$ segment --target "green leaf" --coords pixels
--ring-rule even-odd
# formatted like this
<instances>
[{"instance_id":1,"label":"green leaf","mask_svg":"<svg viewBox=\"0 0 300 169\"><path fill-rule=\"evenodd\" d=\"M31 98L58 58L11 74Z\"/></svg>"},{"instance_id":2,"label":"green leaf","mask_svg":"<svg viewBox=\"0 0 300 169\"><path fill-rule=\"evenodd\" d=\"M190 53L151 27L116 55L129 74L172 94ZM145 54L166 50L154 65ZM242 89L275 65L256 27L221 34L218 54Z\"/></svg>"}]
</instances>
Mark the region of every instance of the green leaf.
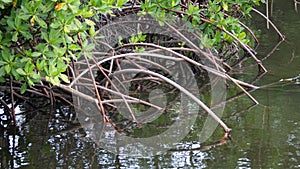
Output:
<instances>
[{"instance_id":1,"label":"green leaf","mask_svg":"<svg viewBox=\"0 0 300 169\"><path fill-rule=\"evenodd\" d=\"M45 60L39 61L41 60L37 60L36 62L36 66L39 71L44 70L45 64Z\"/></svg>"},{"instance_id":2,"label":"green leaf","mask_svg":"<svg viewBox=\"0 0 300 169\"><path fill-rule=\"evenodd\" d=\"M32 87L34 84L32 80L28 77L27 78L27 82L30 87Z\"/></svg>"},{"instance_id":3,"label":"green leaf","mask_svg":"<svg viewBox=\"0 0 300 169\"><path fill-rule=\"evenodd\" d=\"M8 26L13 29L15 30L16 28L13 21L10 19L8 19L7 22Z\"/></svg>"},{"instance_id":4,"label":"green leaf","mask_svg":"<svg viewBox=\"0 0 300 169\"><path fill-rule=\"evenodd\" d=\"M33 61L32 60L32 59L28 57L23 57L20 61L21 63L25 63Z\"/></svg>"},{"instance_id":5,"label":"green leaf","mask_svg":"<svg viewBox=\"0 0 300 169\"><path fill-rule=\"evenodd\" d=\"M43 53L38 52L34 52L30 55L33 57L37 57L41 55Z\"/></svg>"},{"instance_id":6,"label":"green leaf","mask_svg":"<svg viewBox=\"0 0 300 169\"><path fill-rule=\"evenodd\" d=\"M222 6L225 11L228 11L228 6L226 2L222 1Z\"/></svg>"},{"instance_id":7,"label":"green leaf","mask_svg":"<svg viewBox=\"0 0 300 169\"><path fill-rule=\"evenodd\" d=\"M42 31L41 33L42 37L45 41L49 43L49 41L48 34L46 32Z\"/></svg>"},{"instance_id":8,"label":"green leaf","mask_svg":"<svg viewBox=\"0 0 300 169\"><path fill-rule=\"evenodd\" d=\"M1 0L2 2L7 3L11 3L13 1L11 0Z\"/></svg>"},{"instance_id":9,"label":"green leaf","mask_svg":"<svg viewBox=\"0 0 300 169\"><path fill-rule=\"evenodd\" d=\"M45 79L51 83L56 86L60 84L60 80L59 80L58 76L52 77L46 76L46 78Z\"/></svg>"},{"instance_id":10,"label":"green leaf","mask_svg":"<svg viewBox=\"0 0 300 169\"><path fill-rule=\"evenodd\" d=\"M35 20L42 28L48 29L47 28L47 23L42 19L37 16L36 15Z\"/></svg>"},{"instance_id":11,"label":"green leaf","mask_svg":"<svg viewBox=\"0 0 300 169\"><path fill-rule=\"evenodd\" d=\"M1 52L2 56L2 59L3 57L4 61L9 62L10 61L9 56L10 58L10 53L9 49L5 48L3 48Z\"/></svg>"},{"instance_id":12,"label":"green leaf","mask_svg":"<svg viewBox=\"0 0 300 169\"><path fill-rule=\"evenodd\" d=\"M16 62L14 62L11 67L12 67L11 72L11 73L15 78L16 79L18 80L19 76L20 77L18 73L16 71Z\"/></svg>"},{"instance_id":13,"label":"green leaf","mask_svg":"<svg viewBox=\"0 0 300 169\"><path fill-rule=\"evenodd\" d=\"M7 64L7 63L1 60L0 61L0 66L2 66L6 64Z\"/></svg>"},{"instance_id":14,"label":"green leaf","mask_svg":"<svg viewBox=\"0 0 300 169\"><path fill-rule=\"evenodd\" d=\"M48 1L47 2L44 6L43 11L41 12L46 13L47 13L53 9L55 4L56 0L54 2Z\"/></svg>"},{"instance_id":15,"label":"green leaf","mask_svg":"<svg viewBox=\"0 0 300 169\"><path fill-rule=\"evenodd\" d=\"M29 73L33 71L35 67L33 63L31 62L27 62L24 68L25 72Z\"/></svg>"},{"instance_id":16,"label":"green leaf","mask_svg":"<svg viewBox=\"0 0 300 169\"><path fill-rule=\"evenodd\" d=\"M16 71L19 75L26 76L26 73L23 69L19 68L17 69L16 70Z\"/></svg>"},{"instance_id":17,"label":"green leaf","mask_svg":"<svg viewBox=\"0 0 300 169\"><path fill-rule=\"evenodd\" d=\"M160 26L164 26L164 22L162 21L158 21L158 22Z\"/></svg>"},{"instance_id":18,"label":"green leaf","mask_svg":"<svg viewBox=\"0 0 300 169\"><path fill-rule=\"evenodd\" d=\"M82 17L87 18L94 16L94 12L91 10L87 11L83 11L82 13Z\"/></svg>"},{"instance_id":19,"label":"green leaf","mask_svg":"<svg viewBox=\"0 0 300 169\"><path fill-rule=\"evenodd\" d=\"M75 61L77 59L75 55L70 51L68 51L68 53L72 59L73 58Z\"/></svg>"},{"instance_id":20,"label":"green leaf","mask_svg":"<svg viewBox=\"0 0 300 169\"><path fill-rule=\"evenodd\" d=\"M238 38L241 40L245 38L246 37L246 33L244 32L242 32L238 34Z\"/></svg>"},{"instance_id":21,"label":"green leaf","mask_svg":"<svg viewBox=\"0 0 300 169\"><path fill-rule=\"evenodd\" d=\"M57 21L52 22L50 25L50 27L56 29L61 27L63 25L61 23L56 20Z\"/></svg>"},{"instance_id":22,"label":"green leaf","mask_svg":"<svg viewBox=\"0 0 300 169\"><path fill-rule=\"evenodd\" d=\"M81 47L80 46L75 44L72 44L68 46L69 50L73 50L76 51L81 49Z\"/></svg>"},{"instance_id":23,"label":"green leaf","mask_svg":"<svg viewBox=\"0 0 300 169\"><path fill-rule=\"evenodd\" d=\"M121 7L129 1L127 0L117 0L117 5L115 6L120 7Z\"/></svg>"},{"instance_id":24,"label":"green leaf","mask_svg":"<svg viewBox=\"0 0 300 169\"><path fill-rule=\"evenodd\" d=\"M73 38L69 36L66 34L65 33L65 38L67 43L69 44L73 42L74 42Z\"/></svg>"},{"instance_id":25,"label":"green leaf","mask_svg":"<svg viewBox=\"0 0 300 169\"><path fill-rule=\"evenodd\" d=\"M172 0L171 6L173 7L177 6L180 2L180 0Z\"/></svg>"},{"instance_id":26,"label":"green leaf","mask_svg":"<svg viewBox=\"0 0 300 169\"><path fill-rule=\"evenodd\" d=\"M22 15L19 15L19 18L23 20L27 20L32 16L27 14L22 13Z\"/></svg>"},{"instance_id":27,"label":"green leaf","mask_svg":"<svg viewBox=\"0 0 300 169\"><path fill-rule=\"evenodd\" d=\"M33 39L33 37L31 33L27 31L20 31L21 34L27 39Z\"/></svg>"},{"instance_id":28,"label":"green leaf","mask_svg":"<svg viewBox=\"0 0 300 169\"><path fill-rule=\"evenodd\" d=\"M0 77L4 76L6 73L5 72L5 68L4 67L0 67Z\"/></svg>"},{"instance_id":29,"label":"green leaf","mask_svg":"<svg viewBox=\"0 0 300 169\"><path fill-rule=\"evenodd\" d=\"M35 72L34 72L29 76L32 78L37 81L39 81L40 77L40 75Z\"/></svg>"},{"instance_id":30,"label":"green leaf","mask_svg":"<svg viewBox=\"0 0 300 169\"><path fill-rule=\"evenodd\" d=\"M21 87L20 92L22 94L24 94L27 88L27 84L25 83L23 83Z\"/></svg>"},{"instance_id":31,"label":"green leaf","mask_svg":"<svg viewBox=\"0 0 300 169\"><path fill-rule=\"evenodd\" d=\"M102 6L102 0L90 0L91 5L98 8Z\"/></svg>"},{"instance_id":32,"label":"green leaf","mask_svg":"<svg viewBox=\"0 0 300 169\"><path fill-rule=\"evenodd\" d=\"M4 83L5 81L5 80L1 75L0 77L0 83Z\"/></svg>"},{"instance_id":33,"label":"green leaf","mask_svg":"<svg viewBox=\"0 0 300 169\"><path fill-rule=\"evenodd\" d=\"M55 77L56 76L60 73L55 67L50 65L49 68L49 72L51 77Z\"/></svg>"},{"instance_id":34,"label":"green leaf","mask_svg":"<svg viewBox=\"0 0 300 169\"><path fill-rule=\"evenodd\" d=\"M66 25L63 27L63 31L66 33L69 33L71 31L72 27L70 25Z\"/></svg>"},{"instance_id":35,"label":"green leaf","mask_svg":"<svg viewBox=\"0 0 300 169\"><path fill-rule=\"evenodd\" d=\"M21 28L19 27L23 25L21 25L21 20L18 16L16 17L15 18L15 25L17 29Z\"/></svg>"},{"instance_id":36,"label":"green leaf","mask_svg":"<svg viewBox=\"0 0 300 169\"><path fill-rule=\"evenodd\" d=\"M64 74L60 74L60 76L59 76L61 80L62 80L66 83L70 83L69 79L67 78L69 77Z\"/></svg>"},{"instance_id":37,"label":"green leaf","mask_svg":"<svg viewBox=\"0 0 300 169\"><path fill-rule=\"evenodd\" d=\"M18 32L14 32L12 38L13 43L14 42L17 42L18 40Z\"/></svg>"},{"instance_id":38,"label":"green leaf","mask_svg":"<svg viewBox=\"0 0 300 169\"><path fill-rule=\"evenodd\" d=\"M11 66L9 64L4 67L7 74L9 74L11 70Z\"/></svg>"},{"instance_id":39,"label":"green leaf","mask_svg":"<svg viewBox=\"0 0 300 169\"><path fill-rule=\"evenodd\" d=\"M90 26L95 26L97 24L93 23L95 22L89 19L85 19L86 24Z\"/></svg>"},{"instance_id":40,"label":"green leaf","mask_svg":"<svg viewBox=\"0 0 300 169\"><path fill-rule=\"evenodd\" d=\"M91 50L95 49L95 44L91 43L90 43L84 47L85 51L93 51Z\"/></svg>"}]
</instances>

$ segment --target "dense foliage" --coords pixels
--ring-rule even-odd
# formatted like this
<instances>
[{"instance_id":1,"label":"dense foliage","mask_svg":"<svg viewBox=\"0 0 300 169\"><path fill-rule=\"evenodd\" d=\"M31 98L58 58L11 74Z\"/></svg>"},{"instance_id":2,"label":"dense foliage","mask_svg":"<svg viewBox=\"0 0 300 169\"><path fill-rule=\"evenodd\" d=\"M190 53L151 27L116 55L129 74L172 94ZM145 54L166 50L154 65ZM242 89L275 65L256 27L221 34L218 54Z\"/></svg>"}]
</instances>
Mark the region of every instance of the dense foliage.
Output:
<instances>
[{"instance_id":1,"label":"dense foliage","mask_svg":"<svg viewBox=\"0 0 300 169\"><path fill-rule=\"evenodd\" d=\"M250 13L252 6L261 4L265 0L226 0L198 1L194 2L190 1L185 2L178 0L145 0L141 2L135 1L134 3L127 0L51 0L0 0L0 54L0 81L14 80L24 82L21 88L21 92L25 92L26 88L44 80L50 82L54 85L58 85L62 81L69 82L69 78L65 72L70 64L84 53L93 50L95 45L89 43L87 39L95 37L97 33L96 24L100 16L114 16L114 12L131 5L138 6L139 10L139 14L150 14L160 21L164 21L168 15L174 15L182 17L190 23L191 29L200 30L204 33L202 39L206 47L215 47L217 50L222 51L236 40L225 31L227 31L231 33L245 44L249 43L250 37L245 29L238 21L244 17L250 17Z\"/></svg>"}]
</instances>

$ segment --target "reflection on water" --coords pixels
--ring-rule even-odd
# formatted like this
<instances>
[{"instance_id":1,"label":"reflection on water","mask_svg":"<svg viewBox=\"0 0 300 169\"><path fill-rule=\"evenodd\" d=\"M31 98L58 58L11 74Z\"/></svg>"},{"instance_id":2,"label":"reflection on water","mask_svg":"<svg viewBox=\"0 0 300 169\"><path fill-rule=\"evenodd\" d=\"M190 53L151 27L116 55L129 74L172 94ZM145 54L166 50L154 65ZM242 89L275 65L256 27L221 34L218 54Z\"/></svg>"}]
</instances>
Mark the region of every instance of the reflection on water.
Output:
<instances>
[{"instance_id":1,"label":"reflection on water","mask_svg":"<svg viewBox=\"0 0 300 169\"><path fill-rule=\"evenodd\" d=\"M201 128L201 119L197 119L188 137L178 144L178 150L171 150L161 154L145 158L138 158L121 155L116 155L98 147L91 141L85 138L85 133L76 121L73 109L62 104L56 105L56 110L51 110L49 104L39 101L21 103L17 108L17 114L18 126L9 125L5 109L1 106L0 113L1 122L0 129L0 168L18 168L27 166L31 168L82 168L174 168L182 167L195 168L300 168L300 103L300 86L296 84L287 84L277 83L276 86L272 86L253 92L254 97L261 103L251 108L252 102L245 95L231 102L227 103L223 118L226 123L233 129L233 142L204 151L197 149L214 142L222 137L222 132L219 128L207 143L199 143L197 135ZM292 3L287 5L285 0L274 2L273 17L275 23L281 23L277 26L287 37L287 42L283 42L264 63L269 72L256 82L257 85L264 85L278 81L283 78L294 77L300 73L300 50L298 46L300 37L298 31L300 14L295 13ZM262 37L261 44L257 50L260 56L264 57L275 45L274 32L265 30L265 21L258 19L255 23L255 27L260 28L266 37ZM241 78L250 79L255 76L256 72L246 70ZM237 89L230 89L229 95L237 91Z\"/></svg>"}]
</instances>

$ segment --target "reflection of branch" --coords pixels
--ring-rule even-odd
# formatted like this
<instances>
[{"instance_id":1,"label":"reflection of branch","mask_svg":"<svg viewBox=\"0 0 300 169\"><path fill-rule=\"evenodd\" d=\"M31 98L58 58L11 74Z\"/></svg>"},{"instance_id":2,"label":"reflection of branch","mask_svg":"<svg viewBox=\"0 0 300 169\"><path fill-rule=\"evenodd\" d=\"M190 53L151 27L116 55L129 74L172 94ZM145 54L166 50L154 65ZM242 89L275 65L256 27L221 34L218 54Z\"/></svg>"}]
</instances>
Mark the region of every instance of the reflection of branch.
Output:
<instances>
[{"instance_id":1,"label":"reflection of branch","mask_svg":"<svg viewBox=\"0 0 300 169\"><path fill-rule=\"evenodd\" d=\"M250 98L254 103L259 104L257 100L244 89L244 88L234 81L233 81L235 84L236 85ZM229 79L232 78L228 75L227 75Z\"/></svg>"},{"instance_id":2,"label":"reflection of branch","mask_svg":"<svg viewBox=\"0 0 300 169\"><path fill-rule=\"evenodd\" d=\"M231 114L226 117L223 118L236 117L241 117L237 115L239 115L245 112L247 112L251 110L253 108L257 106L257 104L253 104L249 106L240 111L234 112L236 113Z\"/></svg>"},{"instance_id":3,"label":"reflection of branch","mask_svg":"<svg viewBox=\"0 0 300 169\"><path fill-rule=\"evenodd\" d=\"M198 150L203 151L207 151L217 146L225 145L226 144L232 141L232 138L230 134L225 133L225 134L222 138L222 139L218 141L208 145L200 147L200 149Z\"/></svg>"},{"instance_id":4,"label":"reflection of branch","mask_svg":"<svg viewBox=\"0 0 300 169\"><path fill-rule=\"evenodd\" d=\"M278 42L273 48L265 57L260 60L264 61L265 60L275 52L275 51L284 40L282 40Z\"/></svg>"},{"instance_id":5,"label":"reflection of branch","mask_svg":"<svg viewBox=\"0 0 300 169\"><path fill-rule=\"evenodd\" d=\"M14 118L12 114L13 114L11 107L10 109L7 103L1 98L0 97L0 101L4 107L5 110L6 108L9 112L9 115L12 120ZM4 112L5 112L5 111L4 110Z\"/></svg>"},{"instance_id":6,"label":"reflection of branch","mask_svg":"<svg viewBox=\"0 0 300 169\"><path fill-rule=\"evenodd\" d=\"M154 72L153 71L136 69L125 69L127 70L122 70L115 72L116 76L117 74L130 73L142 73L149 74L153 76L156 76L162 79L168 83L172 85L177 88L189 97L205 110L210 116L220 124L226 133L230 133L231 131L231 129L227 127L227 126L214 112L201 101L195 96L186 89L175 82L164 76Z\"/></svg>"},{"instance_id":7,"label":"reflection of branch","mask_svg":"<svg viewBox=\"0 0 300 169\"><path fill-rule=\"evenodd\" d=\"M296 0L294 0L295 11L298 12L297 6L299 5L297 4L300 4L300 2L299 2Z\"/></svg>"},{"instance_id":8,"label":"reflection of branch","mask_svg":"<svg viewBox=\"0 0 300 169\"><path fill-rule=\"evenodd\" d=\"M173 152L180 151L180 152L185 151L207 151L218 146L221 146L231 142L232 141L232 137L229 135L231 134L225 133L225 135L219 140L213 143L207 145L201 146L197 148L185 149L170 149L169 151Z\"/></svg>"},{"instance_id":9,"label":"reflection of branch","mask_svg":"<svg viewBox=\"0 0 300 169\"><path fill-rule=\"evenodd\" d=\"M267 29L269 29L269 4L268 0L266 0L265 4L266 2L266 17L267 19L266 18L267 22Z\"/></svg>"}]
</instances>

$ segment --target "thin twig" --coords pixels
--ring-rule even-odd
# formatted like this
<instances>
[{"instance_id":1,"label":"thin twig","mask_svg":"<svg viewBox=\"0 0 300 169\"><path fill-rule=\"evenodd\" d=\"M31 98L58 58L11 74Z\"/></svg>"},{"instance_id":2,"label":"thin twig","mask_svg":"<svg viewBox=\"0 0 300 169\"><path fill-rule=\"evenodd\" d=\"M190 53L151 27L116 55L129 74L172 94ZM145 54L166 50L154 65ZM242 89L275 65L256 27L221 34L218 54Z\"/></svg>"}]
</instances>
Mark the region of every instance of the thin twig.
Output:
<instances>
[{"instance_id":1,"label":"thin twig","mask_svg":"<svg viewBox=\"0 0 300 169\"><path fill-rule=\"evenodd\" d=\"M271 1L270 14L271 18L273 15L273 5L274 1L272 0Z\"/></svg>"},{"instance_id":2,"label":"thin twig","mask_svg":"<svg viewBox=\"0 0 300 169\"><path fill-rule=\"evenodd\" d=\"M277 33L281 38L281 40L285 40L285 36L281 34L281 33L278 29L273 23L271 20L270 20L263 14L259 11L257 9L253 8L252 10L254 11L263 17L267 20L268 20L268 21Z\"/></svg>"},{"instance_id":3,"label":"thin twig","mask_svg":"<svg viewBox=\"0 0 300 169\"><path fill-rule=\"evenodd\" d=\"M88 60L86 56L84 56L89 69L89 70L92 80L95 92L96 92L97 97L99 104L96 105L100 106L100 110L102 114L103 118L104 121L107 122L109 121L108 117L106 116L104 106L103 108L102 100L97 87L96 82L94 77L93 72L90 65Z\"/></svg>"},{"instance_id":4,"label":"thin twig","mask_svg":"<svg viewBox=\"0 0 300 169\"><path fill-rule=\"evenodd\" d=\"M269 29L269 19L270 21L269 16L269 5L268 0L266 0L265 4L266 2L266 11L267 25L267 29Z\"/></svg>"},{"instance_id":5,"label":"thin twig","mask_svg":"<svg viewBox=\"0 0 300 169\"><path fill-rule=\"evenodd\" d=\"M259 102L250 94L242 87L240 85L234 81L233 81L235 84L236 85L251 99L255 104L259 104ZM228 75L227 75L229 79L232 78Z\"/></svg>"},{"instance_id":6,"label":"thin twig","mask_svg":"<svg viewBox=\"0 0 300 169\"><path fill-rule=\"evenodd\" d=\"M242 26L249 32L256 42L257 45L259 45L259 41L255 34L254 33L249 27L239 20L238 19L238 23ZM224 13L225 16L230 16L226 13Z\"/></svg>"},{"instance_id":7,"label":"thin twig","mask_svg":"<svg viewBox=\"0 0 300 169\"><path fill-rule=\"evenodd\" d=\"M155 47L158 48L163 49L185 60L194 65L199 66L204 69L211 73L229 80L233 80L241 85L251 88L256 89L260 88L258 87L241 81L233 78L229 79L227 78L226 74L217 70L204 65L189 58L181 54L169 49L168 48L153 44L149 43L135 43L136 45L145 46ZM128 53L126 54L122 54L109 57L102 60L97 63L97 64L101 64L112 59L120 58L125 57L130 55L133 56L150 56L157 57L160 55L154 55L150 53ZM84 75L87 71L88 70L85 70L79 75L74 80L70 85L72 85L75 80L78 79ZM92 67L95 66L97 65L92 65Z\"/></svg>"},{"instance_id":8,"label":"thin twig","mask_svg":"<svg viewBox=\"0 0 300 169\"><path fill-rule=\"evenodd\" d=\"M121 95L122 99L124 102L127 108L130 113L130 114L133 119L139 126L140 127L141 127L141 123L137 120L127 101L124 96L125 95ZM102 67L99 66L94 58L94 56L92 59L95 64L96 64L98 68L105 77L110 83L115 90L120 93L119 89L118 89L110 79L105 73L102 68Z\"/></svg>"}]
</instances>

